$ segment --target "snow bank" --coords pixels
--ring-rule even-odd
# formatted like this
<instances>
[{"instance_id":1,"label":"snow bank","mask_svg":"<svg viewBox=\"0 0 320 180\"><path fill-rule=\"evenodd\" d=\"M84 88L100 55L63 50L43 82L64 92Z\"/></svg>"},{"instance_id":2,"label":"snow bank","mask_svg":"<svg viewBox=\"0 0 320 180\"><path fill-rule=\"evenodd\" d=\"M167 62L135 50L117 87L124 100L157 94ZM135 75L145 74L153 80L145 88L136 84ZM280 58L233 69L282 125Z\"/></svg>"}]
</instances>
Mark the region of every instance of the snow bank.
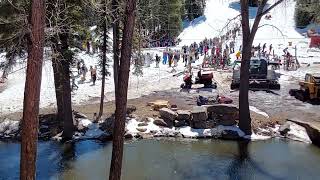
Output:
<instances>
[{"instance_id":1,"label":"snow bank","mask_svg":"<svg viewBox=\"0 0 320 180\"><path fill-rule=\"evenodd\" d=\"M187 127L179 128L179 132L185 137L191 138L208 137L221 137L222 133L226 130L228 130L233 131L238 133L239 137L243 137L244 135L244 133L236 126L224 126L220 125L216 127L211 129L194 129L188 126Z\"/></svg>"},{"instance_id":2,"label":"snow bank","mask_svg":"<svg viewBox=\"0 0 320 180\"><path fill-rule=\"evenodd\" d=\"M256 134L253 132L252 131L252 135L247 135L243 137L246 139L248 139L252 141L265 140L272 138L270 137L272 136L268 136Z\"/></svg>"},{"instance_id":3,"label":"snow bank","mask_svg":"<svg viewBox=\"0 0 320 180\"><path fill-rule=\"evenodd\" d=\"M17 132L19 129L19 121L12 121L14 120L5 119L4 121L0 123L0 134L7 135Z\"/></svg>"},{"instance_id":4,"label":"snow bank","mask_svg":"<svg viewBox=\"0 0 320 180\"><path fill-rule=\"evenodd\" d=\"M252 111L256 113L266 117L269 118L269 115L266 113L260 110L253 106L249 106L250 111Z\"/></svg>"},{"instance_id":5,"label":"snow bank","mask_svg":"<svg viewBox=\"0 0 320 180\"><path fill-rule=\"evenodd\" d=\"M290 139L303 142L308 143L312 143L307 133L305 128L301 126L294 123L290 123L290 130L287 134L286 137Z\"/></svg>"}]
</instances>

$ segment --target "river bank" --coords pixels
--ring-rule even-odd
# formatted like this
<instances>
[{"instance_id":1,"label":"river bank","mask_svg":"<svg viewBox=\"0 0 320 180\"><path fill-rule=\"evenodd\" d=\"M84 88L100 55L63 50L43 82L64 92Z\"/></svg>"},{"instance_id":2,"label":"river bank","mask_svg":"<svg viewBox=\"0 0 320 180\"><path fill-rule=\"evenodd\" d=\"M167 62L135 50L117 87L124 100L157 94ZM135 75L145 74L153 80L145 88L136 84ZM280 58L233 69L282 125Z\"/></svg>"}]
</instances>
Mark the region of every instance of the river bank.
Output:
<instances>
[{"instance_id":1,"label":"river bank","mask_svg":"<svg viewBox=\"0 0 320 180\"><path fill-rule=\"evenodd\" d=\"M188 123L175 127L174 125L164 126L154 121L162 118L158 111L147 104L160 99L169 102L171 107L177 107L173 110L184 110L191 111L196 105L196 99L199 94L209 94L216 93L214 89L203 91L205 90L200 88L191 92L185 92L178 89L157 92L135 99L128 100L128 107L135 107L126 119L126 138L131 139L147 139L159 137L194 138L213 138L232 139L237 140L241 139L262 140L277 137L285 137L290 130L285 134L280 133L280 126L286 122L286 119L279 118L279 116L270 115L252 106L250 108L251 110L253 132L253 136L244 136L243 132L234 124L228 126L216 124L214 127L194 128ZM90 104L78 106L74 106L75 112L81 112L75 114L76 124L77 129L73 140L95 139L103 141L107 141L111 140L112 127L112 115L114 111L114 101L105 103L103 121L97 123L93 123L93 115L97 110L100 104ZM51 119L54 118L55 109L41 109L41 112L46 114L41 116L40 121L40 129L46 136L42 135L38 136L46 140L61 140L62 123ZM12 133L18 130L19 120L21 117L21 113L15 113L4 117L0 126L0 134L5 139L10 139ZM307 139L306 130L299 127L293 126L291 134L288 138L310 143L310 139ZM237 107L234 103L231 107ZM12 137L18 139L16 135ZM50 122L57 122L55 123L48 123Z\"/></svg>"}]
</instances>

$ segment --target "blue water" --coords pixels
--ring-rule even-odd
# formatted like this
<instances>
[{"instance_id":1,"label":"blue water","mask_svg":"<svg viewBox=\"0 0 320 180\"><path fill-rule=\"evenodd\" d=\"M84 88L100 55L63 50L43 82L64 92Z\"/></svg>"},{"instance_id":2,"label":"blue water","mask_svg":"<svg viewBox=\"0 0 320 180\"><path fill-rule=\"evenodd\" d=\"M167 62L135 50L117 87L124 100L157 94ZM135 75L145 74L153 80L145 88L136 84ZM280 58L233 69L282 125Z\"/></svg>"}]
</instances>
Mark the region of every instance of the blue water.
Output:
<instances>
[{"instance_id":1,"label":"blue water","mask_svg":"<svg viewBox=\"0 0 320 180\"><path fill-rule=\"evenodd\" d=\"M198 179L241 179L248 180L255 179L259 180L264 179L284 180L301 179L319 179L320 175L320 149L312 145L303 143L278 139L256 142L252 142L248 144L231 141L207 140L145 140L126 142L124 153L123 175L122 179L135 180L156 180L169 179L175 180ZM111 143L99 143L92 141L77 142L79 143L61 145L63 144L52 142L45 142L39 143L37 166L37 179L89 179L94 180L107 179L108 176L112 145ZM0 143L0 179L19 179L19 173L20 145L15 143Z\"/></svg>"}]
</instances>

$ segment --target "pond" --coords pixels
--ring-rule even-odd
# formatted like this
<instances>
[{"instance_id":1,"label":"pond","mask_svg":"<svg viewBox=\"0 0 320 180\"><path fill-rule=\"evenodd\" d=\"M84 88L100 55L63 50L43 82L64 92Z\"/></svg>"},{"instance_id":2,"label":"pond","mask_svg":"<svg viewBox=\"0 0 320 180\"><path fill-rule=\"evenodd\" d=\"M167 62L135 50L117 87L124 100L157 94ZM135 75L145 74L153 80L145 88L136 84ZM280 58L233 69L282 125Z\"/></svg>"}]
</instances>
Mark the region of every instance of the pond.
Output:
<instances>
[{"instance_id":1,"label":"pond","mask_svg":"<svg viewBox=\"0 0 320 180\"><path fill-rule=\"evenodd\" d=\"M128 141L125 143L123 172L122 179L127 180L160 180L165 179L176 180L199 179L203 180L222 179L242 179L246 180L255 179L261 180L264 179L287 180L298 179L316 179L320 177L320 148L313 145L281 139L274 139L247 143L243 142L212 140L185 140L163 139L150 140ZM38 148L37 171L37 179L47 179L86 180L84 179L96 180L107 179L108 175L111 156L112 143L100 143L93 141L83 141L78 143L62 144L55 142L40 142ZM20 144L16 143L0 143L0 179L19 179L19 174Z\"/></svg>"}]
</instances>

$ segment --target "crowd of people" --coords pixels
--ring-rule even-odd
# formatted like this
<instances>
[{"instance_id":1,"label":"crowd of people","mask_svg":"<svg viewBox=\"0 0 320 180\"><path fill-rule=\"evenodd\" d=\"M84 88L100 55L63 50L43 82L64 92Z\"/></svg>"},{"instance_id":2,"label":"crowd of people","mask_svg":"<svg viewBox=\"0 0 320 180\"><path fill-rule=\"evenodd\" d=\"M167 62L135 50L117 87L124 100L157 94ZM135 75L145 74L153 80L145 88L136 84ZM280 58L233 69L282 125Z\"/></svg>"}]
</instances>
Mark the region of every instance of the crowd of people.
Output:
<instances>
[{"instance_id":1,"label":"crowd of people","mask_svg":"<svg viewBox=\"0 0 320 180\"><path fill-rule=\"evenodd\" d=\"M142 47L145 48L163 47L169 47L178 45L181 41L178 37L177 39L170 37L166 37L165 35L165 37L155 40L151 40L151 39L144 42L143 43Z\"/></svg>"}]
</instances>

